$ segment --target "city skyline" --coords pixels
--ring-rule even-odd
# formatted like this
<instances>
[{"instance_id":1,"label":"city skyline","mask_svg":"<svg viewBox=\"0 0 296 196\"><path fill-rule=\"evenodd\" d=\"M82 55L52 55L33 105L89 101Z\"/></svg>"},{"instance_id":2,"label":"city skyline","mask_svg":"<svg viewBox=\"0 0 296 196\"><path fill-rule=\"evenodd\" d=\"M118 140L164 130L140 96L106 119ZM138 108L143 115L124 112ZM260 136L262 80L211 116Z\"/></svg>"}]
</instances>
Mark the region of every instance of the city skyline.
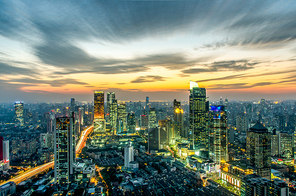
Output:
<instances>
[{"instance_id":1,"label":"city skyline","mask_svg":"<svg viewBox=\"0 0 296 196\"><path fill-rule=\"evenodd\" d=\"M226 1L222 2L214 1L173 1L156 2L152 1L126 1L122 2L90 1L83 2L77 1L49 2L0 1L1 8L0 15L0 71L0 87L1 93L0 102L13 102L19 100L26 102L68 101L72 97L80 101L92 101L94 90L102 90L106 92L115 92L119 100L144 100L147 95L153 100L174 100L187 101L189 94L189 80L199 83L200 87L207 89L207 96L212 100L218 100L221 96L229 100L294 99L296 94L295 80L296 72L294 63L296 59L295 52L296 27L295 16L296 3L292 1L279 2L263 1Z\"/></svg>"}]
</instances>

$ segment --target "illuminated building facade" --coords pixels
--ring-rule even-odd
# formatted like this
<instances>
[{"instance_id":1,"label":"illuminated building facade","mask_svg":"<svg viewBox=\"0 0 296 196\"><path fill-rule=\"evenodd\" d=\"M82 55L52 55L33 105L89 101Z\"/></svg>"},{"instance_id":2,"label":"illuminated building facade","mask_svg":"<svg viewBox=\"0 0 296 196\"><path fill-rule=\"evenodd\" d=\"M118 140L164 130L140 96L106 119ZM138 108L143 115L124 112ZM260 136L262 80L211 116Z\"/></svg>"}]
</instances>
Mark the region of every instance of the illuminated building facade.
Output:
<instances>
[{"instance_id":1,"label":"illuminated building facade","mask_svg":"<svg viewBox=\"0 0 296 196\"><path fill-rule=\"evenodd\" d=\"M187 134L184 133L183 120L183 109L181 109L181 102L177 101L176 100L175 98L173 103L174 107L174 128L175 136L176 138L180 138L180 136L185 137L187 137Z\"/></svg>"},{"instance_id":2,"label":"illuminated building facade","mask_svg":"<svg viewBox=\"0 0 296 196\"><path fill-rule=\"evenodd\" d=\"M118 111L118 107L117 100L114 100L110 105L109 121L111 126L114 129L112 130L116 130L117 126Z\"/></svg>"},{"instance_id":3,"label":"illuminated building facade","mask_svg":"<svg viewBox=\"0 0 296 196\"><path fill-rule=\"evenodd\" d=\"M192 136L192 141L193 149L199 150L202 151L208 151L208 136L206 127L207 121L207 116L209 108L209 103L207 102L206 93L206 89L204 88L199 88L198 84L196 82L190 81L190 86L189 107L189 126L190 132Z\"/></svg>"},{"instance_id":4,"label":"illuminated building facade","mask_svg":"<svg viewBox=\"0 0 296 196\"><path fill-rule=\"evenodd\" d=\"M252 167L248 167L247 164L239 161L233 161L235 162L223 163L221 169L220 176L223 181L227 182L232 185L238 188L241 188L242 178L247 175L252 174L254 173L254 169Z\"/></svg>"},{"instance_id":5,"label":"illuminated building facade","mask_svg":"<svg viewBox=\"0 0 296 196\"><path fill-rule=\"evenodd\" d=\"M261 123L257 122L253 127L251 127L247 133L246 147L248 164L253 167L257 169L257 174L264 178L265 178L269 180L271 179L271 134Z\"/></svg>"},{"instance_id":6,"label":"illuminated building facade","mask_svg":"<svg viewBox=\"0 0 296 196\"><path fill-rule=\"evenodd\" d=\"M148 128L151 128L149 129L153 128L157 127L157 125L156 112L155 108L151 108L149 111L149 117L148 115L149 121Z\"/></svg>"},{"instance_id":7,"label":"illuminated building facade","mask_svg":"<svg viewBox=\"0 0 296 196\"><path fill-rule=\"evenodd\" d=\"M60 118L56 118L56 126L54 134L54 167L55 183L57 183L61 186L65 187L69 187L68 186L70 182L71 176L73 173L73 165L75 161L75 136L73 128L73 121L74 121L73 117L58 117Z\"/></svg>"},{"instance_id":8,"label":"illuminated building facade","mask_svg":"<svg viewBox=\"0 0 296 196\"><path fill-rule=\"evenodd\" d=\"M291 132L285 132L283 131L279 133L279 143L278 141L279 147L279 153L281 157L284 157L288 159L293 159L294 155L294 151L293 153L294 147L294 140L293 136L294 132L290 133Z\"/></svg>"},{"instance_id":9,"label":"illuminated building facade","mask_svg":"<svg viewBox=\"0 0 296 196\"><path fill-rule=\"evenodd\" d=\"M120 133L121 133L126 131L126 115L127 117L126 108L126 104L125 102L122 102L118 103L118 117L117 132Z\"/></svg>"},{"instance_id":10,"label":"illuminated building facade","mask_svg":"<svg viewBox=\"0 0 296 196\"><path fill-rule=\"evenodd\" d=\"M174 144L175 144L175 138L174 127L172 121L170 120L164 119L166 120L159 120L158 123L159 127L163 129L167 134L167 142L169 145Z\"/></svg>"},{"instance_id":11,"label":"illuminated building facade","mask_svg":"<svg viewBox=\"0 0 296 196\"><path fill-rule=\"evenodd\" d=\"M104 133L106 128L106 125L104 117L104 91L95 91L94 94L94 132L95 134L100 133Z\"/></svg>"},{"instance_id":12,"label":"illuminated building facade","mask_svg":"<svg viewBox=\"0 0 296 196\"><path fill-rule=\"evenodd\" d=\"M107 109L106 118L105 118L107 122L111 124L110 120L111 121L110 117L112 104L114 103L116 99L115 98L115 92L107 92Z\"/></svg>"},{"instance_id":13,"label":"illuminated building facade","mask_svg":"<svg viewBox=\"0 0 296 196\"><path fill-rule=\"evenodd\" d=\"M20 101L16 101L18 102L15 102L15 117L16 125L21 126L25 125L24 124L24 103Z\"/></svg>"},{"instance_id":14,"label":"illuminated building facade","mask_svg":"<svg viewBox=\"0 0 296 196\"><path fill-rule=\"evenodd\" d=\"M127 116L127 129L128 133L135 133L136 125L135 113L131 112L129 112Z\"/></svg>"},{"instance_id":15,"label":"illuminated building facade","mask_svg":"<svg viewBox=\"0 0 296 196\"><path fill-rule=\"evenodd\" d=\"M209 156L212 160L218 164L223 163L228 161L228 146L227 119L227 114L223 105L219 105L217 106L212 106L210 107L209 116Z\"/></svg>"}]
</instances>

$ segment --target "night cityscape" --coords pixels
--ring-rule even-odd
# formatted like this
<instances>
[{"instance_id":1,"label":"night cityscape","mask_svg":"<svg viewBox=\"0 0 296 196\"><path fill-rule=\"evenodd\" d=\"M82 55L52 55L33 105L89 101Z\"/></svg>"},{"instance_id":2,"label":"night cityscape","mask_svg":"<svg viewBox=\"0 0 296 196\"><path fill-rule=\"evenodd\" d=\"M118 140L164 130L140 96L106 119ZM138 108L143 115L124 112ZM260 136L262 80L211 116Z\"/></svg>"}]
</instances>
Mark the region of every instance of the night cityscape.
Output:
<instances>
[{"instance_id":1,"label":"night cityscape","mask_svg":"<svg viewBox=\"0 0 296 196\"><path fill-rule=\"evenodd\" d=\"M296 196L296 71L295 67L296 35L296 2L292 1L102 1L91 0L87 1L4 1L0 1L0 196L104 196L167 196Z\"/></svg>"}]
</instances>

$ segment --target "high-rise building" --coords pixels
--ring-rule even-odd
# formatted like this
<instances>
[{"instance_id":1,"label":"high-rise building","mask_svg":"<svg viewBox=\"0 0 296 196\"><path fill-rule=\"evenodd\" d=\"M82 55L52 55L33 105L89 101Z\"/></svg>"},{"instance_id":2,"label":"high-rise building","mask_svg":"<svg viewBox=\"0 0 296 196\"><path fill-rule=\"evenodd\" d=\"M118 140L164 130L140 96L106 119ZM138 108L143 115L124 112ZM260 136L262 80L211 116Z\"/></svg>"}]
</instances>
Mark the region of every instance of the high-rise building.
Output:
<instances>
[{"instance_id":1,"label":"high-rise building","mask_svg":"<svg viewBox=\"0 0 296 196\"><path fill-rule=\"evenodd\" d=\"M110 116L112 104L115 102L115 92L107 92L107 107L106 116L106 120L109 124L110 122Z\"/></svg>"},{"instance_id":2,"label":"high-rise building","mask_svg":"<svg viewBox=\"0 0 296 196\"><path fill-rule=\"evenodd\" d=\"M6 167L5 165L6 169L9 169L10 165L10 161L9 146L9 140L4 140L3 143L3 160L6 165Z\"/></svg>"},{"instance_id":3,"label":"high-rise building","mask_svg":"<svg viewBox=\"0 0 296 196\"><path fill-rule=\"evenodd\" d=\"M257 174L264 178L268 179L269 181L271 178L271 134L261 123L257 122L253 127L251 127L247 133L246 147L248 164L253 167L257 169Z\"/></svg>"},{"instance_id":4,"label":"high-rise building","mask_svg":"<svg viewBox=\"0 0 296 196\"><path fill-rule=\"evenodd\" d=\"M294 155L294 132L291 133L286 131L283 131L279 133L279 143L278 141L279 147L279 153L281 157L284 157L288 159L293 159Z\"/></svg>"},{"instance_id":5,"label":"high-rise building","mask_svg":"<svg viewBox=\"0 0 296 196\"><path fill-rule=\"evenodd\" d=\"M122 132L126 131L126 116L127 118L126 109L126 103L124 102L119 102L118 105L118 122L117 131L118 133L122 133Z\"/></svg>"},{"instance_id":6,"label":"high-rise building","mask_svg":"<svg viewBox=\"0 0 296 196\"><path fill-rule=\"evenodd\" d=\"M236 120L236 128L238 133L246 133L247 129L248 131L249 125L248 116L244 113L237 115Z\"/></svg>"},{"instance_id":7,"label":"high-rise building","mask_svg":"<svg viewBox=\"0 0 296 196\"><path fill-rule=\"evenodd\" d=\"M113 130L116 130L117 128L118 111L118 107L117 100L112 100L114 101L110 104L109 117L110 126L111 126Z\"/></svg>"},{"instance_id":8,"label":"high-rise building","mask_svg":"<svg viewBox=\"0 0 296 196\"><path fill-rule=\"evenodd\" d=\"M41 133L40 136L40 147L43 148L53 148L53 142L54 144L53 139L53 135L49 133Z\"/></svg>"},{"instance_id":9,"label":"high-rise building","mask_svg":"<svg viewBox=\"0 0 296 196\"><path fill-rule=\"evenodd\" d=\"M3 160L3 138L4 137L0 136L0 161Z\"/></svg>"},{"instance_id":10,"label":"high-rise building","mask_svg":"<svg viewBox=\"0 0 296 196\"><path fill-rule=\"evenodd\" d=\"M135 133L136 126L135 113L133 112L129 112L127 116L127 129L128 133Z\"/></svg>"},{"instance_id":11,"label":"high-rise building","mask_svg":"<svg viewBox=\"0 0 296 196\"><path fill-rule=\"evenodd\" d=\"M84 113L84 107L79 107L78 112L78 117L79 123L80 125L84 125L84 115L85 111Z\"/></svg>"},{"instance_id":12,"label":"high-rise building","mask_svg":"<svg viewBox=\"0 0 296 196\"><path fill-rule=\"evenodd\" d=\"M23 102L19 101L15 102L15 120L17 125L19 126L23 126L24 124L24 106Z\"/></svg>"},{"instance_id":13,"label":"high-rise building","mask_svg":"<svg viewBox=\"0 0 296 196\"><path fill-rule=\"evenodd\" d=\"M134 154L133 145L132 147L130 140L128 144L124 149L124 167L129 168L130 161L131 162L135 161L134 160Z\"/></svg>"},{"instance_id":14,"label":"high-rise building","mask_svg":"<svg viewBox=\"0 0 296 196\"><path fill-rule=\"evenodd\" d=\"M153 128L157 127L157 125L156 112L155 108L150 108L148 117L149 121L148 119L149 123L148 126L150 129Z\"/></svg>"},{"instance_id":15,"label":"high-rise building","mask_svg":"<svg viewBox=\"0 0 296 196\"><path fill-rule=\"evenodd\" d=\"M176 141L175 137L174 126L171 120L164 119L166 120L160 120L158 121L159 127L163 129L166 133L167 143L168 145L175 144L175 139Z\"/></svg>"},{"instance_id":16,"label":"high-rise building","mask_svg":"<svg viewBox=\"0 0 296 196\"><path fill-rule=\"evenodd\" d=\"M56 126L54 134L54 163L55 169L54 167L55 182L62 186L64 186L68 187L71 177L73 173L73 165L75 161L75 136L73 128L74 123L72 122L74 121L73 117L59 117L61 118L56 118Z\"/></svg>"},{"instance_id":17,"label":"high-rise building","mask_svg":"<svg viewBox=\"0 0 296 196\"><path fill-rule=\"evenodd\" d=\"M75 107L76 105L75 98L71 98L70 107L70 117L74 111L75 113Z\"/></svg>"},{"instance_id":18,"label":"high-rise building","mask_svg":"<svg viewBox=\"0 0 296 196\"><path fill-rule=\"evenodd\" d=\"M224 103L222 97L220 97L219 104L220 105L224 105Z\"/></svg>"},{"instance_id":19,"label":"high-rise building","mask_svg":"<svg viewBox=\"0 0 296 196\"><path fill-rule=\"evenodd\" d=\"M146 96L146 103L145 110L149 111L150 107L149 98L150 97Z\"/></svg>"},{"instance_id":20,"label":"high-rise building","mask_svg":"<svg viewBox=\"0 0 296 196\"><path fill-rule=\"evenodd\" d=\"M164 129L160 127L155 127L157 128L150 129L148 135L148 149L150 153L152 149L153 150L157 151L161 149L164 149L167 144L167 133Z\"/></svg>"},{"instance_id":21,"label":"high-rise building","mask_svg":"<svg viewBox=\"0 0 296 196\"><path fill-rule=\"evenodd\" d=\"M174 105L174 126L175 138L179 138L180 136L185 137L187 137L187 134L185 134L183 124L183 109L181 107L181 102L177 101L176 100L175 98L173 103Z\"/></svg>"},{"instance_id":22,"label":"high-rise building","mask_svg":"<svg viewBox=\"0 0 296 196\"><path fill-rule=\"evenodd\" d=\"M104 133L106 128L106 125L104 117L104 91L95 91L94 94L94 132L95 134L100 133Z\"/></svg>"},{"instance_id":23,"label":"high-rise building","mask_svg":"<svg viewBox=\"0 0 296 196\"><path fill-rule=\"evenodd\" d=\"M189 125L191 136L192 134L192 141L193 149L203 151L207 151L208 137L206 126L207 122L207 114L209 110L209 104L206 97L206 89L204 88L200 88L196 82L190 81L190 86L189 107L189 119L190 125Z\"/></svg>"},{"instance_id":24,"label":"high-rise building","mask_svg":"<svg viewBox=\"0 0 296 196\"><path fill-rule=\"evenodd\" d=\"M279 136L276 131L276 129L274 129L271 134L271 156L278 156L279 154Z\"/></svg>"},{"instance_id":25,"label":"high-rise building","mask_svg":"<svg viewBox=\"0 0 296 196\"><path fill-rule=\"evenodd\" d=\"M215 162L219 164L224 163L228 161L228 146L227 119L227 114L223 105L219 105L217 106L212 106L210 107L209 118L209 157Z\"/></svg>"},{"instance_id":26,"label":"high-rise building","mask_svg":"<svg viewBox=\"0 0 296 196\"><path fill-rule=\"evenodd\" d=\"M149 121L148 116L149 115L142 114L140 117L140 122L141 126L140 124L142 130L149 128L148 127L148 121L149 123L148 119Z\"/></svg>"}]
</instances>

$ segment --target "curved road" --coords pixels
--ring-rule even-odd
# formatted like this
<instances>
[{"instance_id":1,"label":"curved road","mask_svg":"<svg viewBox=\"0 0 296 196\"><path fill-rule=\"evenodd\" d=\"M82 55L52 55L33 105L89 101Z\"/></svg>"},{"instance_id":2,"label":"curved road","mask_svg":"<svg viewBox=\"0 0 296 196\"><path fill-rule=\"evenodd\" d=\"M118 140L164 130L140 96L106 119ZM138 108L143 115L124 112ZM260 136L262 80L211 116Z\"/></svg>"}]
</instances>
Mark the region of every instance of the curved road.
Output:
<instances>
[{"instance_id":1,"label":"curved road","mask_svg":"<svg viewBox=\"0 0 296 196\"><path fill-rule=\"evenodd\" d=\"M8 182L14 182L17 184L34 176L37 175L42 172L54 167L54 161L47 163L36 167L29 170L11 179L0 184L0 186ZM80 152L85 145L87 138L90 133L93 129L93 126L88 126L81 134L81 136L76 146L76 153L80 153Z\"/></svg>"}]
</instances>

